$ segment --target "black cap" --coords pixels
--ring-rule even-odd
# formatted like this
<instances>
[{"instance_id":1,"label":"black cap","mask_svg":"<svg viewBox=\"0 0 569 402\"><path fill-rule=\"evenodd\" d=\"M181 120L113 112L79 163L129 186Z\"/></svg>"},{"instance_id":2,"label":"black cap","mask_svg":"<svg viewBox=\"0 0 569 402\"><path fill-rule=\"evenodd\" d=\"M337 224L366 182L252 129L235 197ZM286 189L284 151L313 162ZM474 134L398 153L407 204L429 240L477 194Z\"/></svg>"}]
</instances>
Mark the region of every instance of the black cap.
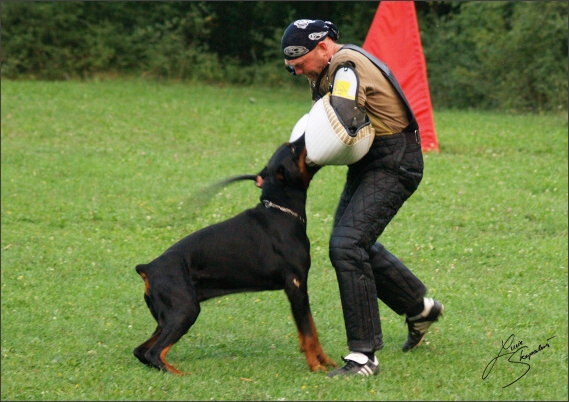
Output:
<instances>
[{"instance_id":1,"label":"black cap","mask_svg":"<svg viewBox=\"0 0 569 402\"><path fill-rule=\"evenodd\" d=\"M314 49L318 43L328 37L335 41L339 39L339 32L337 27L332 22L328 21L304 19L300 19L290 24L284 32L281 42L281 50L287 60L292 60L305 55Z\"/></svg>"}]
</instances>

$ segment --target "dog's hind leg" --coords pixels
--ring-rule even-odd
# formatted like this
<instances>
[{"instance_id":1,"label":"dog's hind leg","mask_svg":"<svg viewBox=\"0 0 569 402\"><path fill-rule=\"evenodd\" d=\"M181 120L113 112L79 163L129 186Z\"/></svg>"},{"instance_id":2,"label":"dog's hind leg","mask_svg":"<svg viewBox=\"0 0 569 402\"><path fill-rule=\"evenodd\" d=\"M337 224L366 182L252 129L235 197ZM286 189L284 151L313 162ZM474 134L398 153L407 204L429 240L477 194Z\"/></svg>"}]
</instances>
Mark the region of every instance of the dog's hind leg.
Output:
<instances>
[{"instance_id":1,"label":"dog's hind leg","mask_svg":"<svg viewBox=\"0 0 569 402\"><path fill-rule=\"evenodd\" d=\"M150 283L148 279L146 270L148 266L145 264L141 264L136 267L136 272L140 275L144 282L145 286L144 299L152 315L155 319L157 321L158 325L151 337L132 351L136 358L143 363L148 365L152 365L145 357L146 352L152 347L162 332L162 328L158 320L158 313L152 302L150 296Z\"/></svg>"},{"instance_id":2,"label":"dog's hind leg","mask_svg":"<svg viewBox=\"0 0 569 402\"><path fill-rule=\"evenodd\" d=\"M321 370L326 371L326 366L337 367L337 364L326 355L320 344L316 327L314 323L310 308L306 283L300 283L299 279L294 278L285 285L285 292L290 302L294 319L297 327L301 351L305 354L308 366L311 371L317 371Z\"/></svg>"},{"instance_id":3,"label":"dog's hind leg","mask_svg":"<svg viewBox=\"0 0 569 402\"><path fill-rule=\"evenodd\" d=\"M145 354L144 358L153 366L159 369L170 372L174 374L184 374L167 362L166 357L171 348L181 337L187 333L189 329L195 322L199 313L199 305L196 301L196 305L186 311L168 312L162 323L162 328L161 332L154 343Z\"/></svg>"},{"instance_id":4,"label":"dog's hind leg","mask_svg":"<svg viewBox=\"0 0 569 402\"><path fill-rule=\"evenodd\" d=\"M148 265L146 264L139 264L136 268L137 273L140 275L144 282L145 287L144 298L146 304L155 320L158 322L158 312L154 306L150 297L150 290L151 286L147 275L147 271Z\"/></svg>"},{"instance_id":5,"label":"dog's hind leg","mask_svg":"<svg viewBox=\"0 0 569 402\"><path fill-rule=\"evenodd\" d=\"M170 288L165 292L151 292L150 297L159 312L158 322L161 330L152 346L146 352L144 357L153 367L176 374L184 374L167 362L166 357L171 348L181 337L187 333L189 329L195 322L200 312L200 307L194 287L190 283L189 285L178 288Z\"/></svg>"},{"instance_id":6,"label":"dog's hind leg","mask_svg":"<svg viewBox=\"0 0 569 402\"><path fill-rule=\"evenodd\" d=\"M144 364L152 366L152 363L146 359L145 355L148 351L155 343L162 331L162 327L158 325L156 329L150 338L146 341L133 350L133 353L136 358Z\"/></svg>"}]
</instances>

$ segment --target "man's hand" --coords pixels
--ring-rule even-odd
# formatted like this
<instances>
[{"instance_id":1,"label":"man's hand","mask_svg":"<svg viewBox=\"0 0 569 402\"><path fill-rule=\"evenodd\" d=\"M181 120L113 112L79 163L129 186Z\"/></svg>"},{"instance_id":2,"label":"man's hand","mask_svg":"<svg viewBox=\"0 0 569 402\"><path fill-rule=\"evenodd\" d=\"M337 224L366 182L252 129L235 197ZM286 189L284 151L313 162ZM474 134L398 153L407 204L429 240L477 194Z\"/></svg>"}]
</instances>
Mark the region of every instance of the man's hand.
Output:
<instances>
[{"instance_id":1,"label":"man's hand","mask_svg":"<svg viewBox=\"0 0 569 402\"><path fill-rule=\"evenodd\" d=\"M261 176L258 175L256 179L256 183L255 184L258 188L262 188L262 187L264 180Z\"/></svg>"}]
</instances>

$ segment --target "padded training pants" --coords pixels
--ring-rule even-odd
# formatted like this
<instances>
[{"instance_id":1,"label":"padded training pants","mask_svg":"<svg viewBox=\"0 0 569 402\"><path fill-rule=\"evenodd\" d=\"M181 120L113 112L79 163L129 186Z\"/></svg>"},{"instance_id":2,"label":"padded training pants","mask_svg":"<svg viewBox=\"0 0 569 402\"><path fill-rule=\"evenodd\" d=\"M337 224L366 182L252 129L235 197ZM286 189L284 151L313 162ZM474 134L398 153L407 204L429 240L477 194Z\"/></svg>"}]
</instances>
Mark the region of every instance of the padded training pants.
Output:
<instances>
[{"instance_id":1,"label":"padded training pants","mask_svg":"<svg viewBox=\"0 0 569 402\"><path fill-rule=\"evenodd\" d=\"M377 297L398 314L407 313L422 303L427 290L423 283L398 259L376 241L403 204L417 188L422 178L423 170L423 158L420 143L409 140L410 136L400 133L375 139L371 149L363 159L348 167L347 180L335 216L334 226L329 245L330 258L337 275L349 348L352 352L372 352L381 348L383 344Z\"/></svg>"}]
</instances>

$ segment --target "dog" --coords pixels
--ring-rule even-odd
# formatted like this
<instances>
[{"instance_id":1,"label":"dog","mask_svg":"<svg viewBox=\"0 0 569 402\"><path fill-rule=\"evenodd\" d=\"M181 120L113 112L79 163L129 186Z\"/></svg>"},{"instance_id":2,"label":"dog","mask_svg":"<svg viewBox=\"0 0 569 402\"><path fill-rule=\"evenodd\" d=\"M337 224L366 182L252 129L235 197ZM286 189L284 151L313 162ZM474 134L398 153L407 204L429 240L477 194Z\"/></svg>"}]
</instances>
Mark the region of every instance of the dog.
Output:
<instances>
[{"instance_id":1,"label":"dog","mask_svg":"<svg viewBox=\"0 0 569 402\"><path fill-rule=\"evenodd\" d=\"M185 374L167 362L166 357L171 348L194 324L200 312L200 302L233 293L284 289L290 303L300 342L300 349L305 355L310 371L326 371L328 367L337 367L336 363L326 355L321 346L311 312L307 290L307 279L310 266L310 245L306 230L306 214L305 209L308 186L317 169L308 167L305 162L306 150L303 140L281 145L270 159L267 165L259 174L263 179L259 204L227 220L201 229L183 238L150 263L137 265L136 270L145 283L144 299L152 315L157 322L157 328L149 339L134 349L133 354L144 364L174 374ZM258 175L245 175L246 179L255 179Z\"/></svg>"}]
</instances>

